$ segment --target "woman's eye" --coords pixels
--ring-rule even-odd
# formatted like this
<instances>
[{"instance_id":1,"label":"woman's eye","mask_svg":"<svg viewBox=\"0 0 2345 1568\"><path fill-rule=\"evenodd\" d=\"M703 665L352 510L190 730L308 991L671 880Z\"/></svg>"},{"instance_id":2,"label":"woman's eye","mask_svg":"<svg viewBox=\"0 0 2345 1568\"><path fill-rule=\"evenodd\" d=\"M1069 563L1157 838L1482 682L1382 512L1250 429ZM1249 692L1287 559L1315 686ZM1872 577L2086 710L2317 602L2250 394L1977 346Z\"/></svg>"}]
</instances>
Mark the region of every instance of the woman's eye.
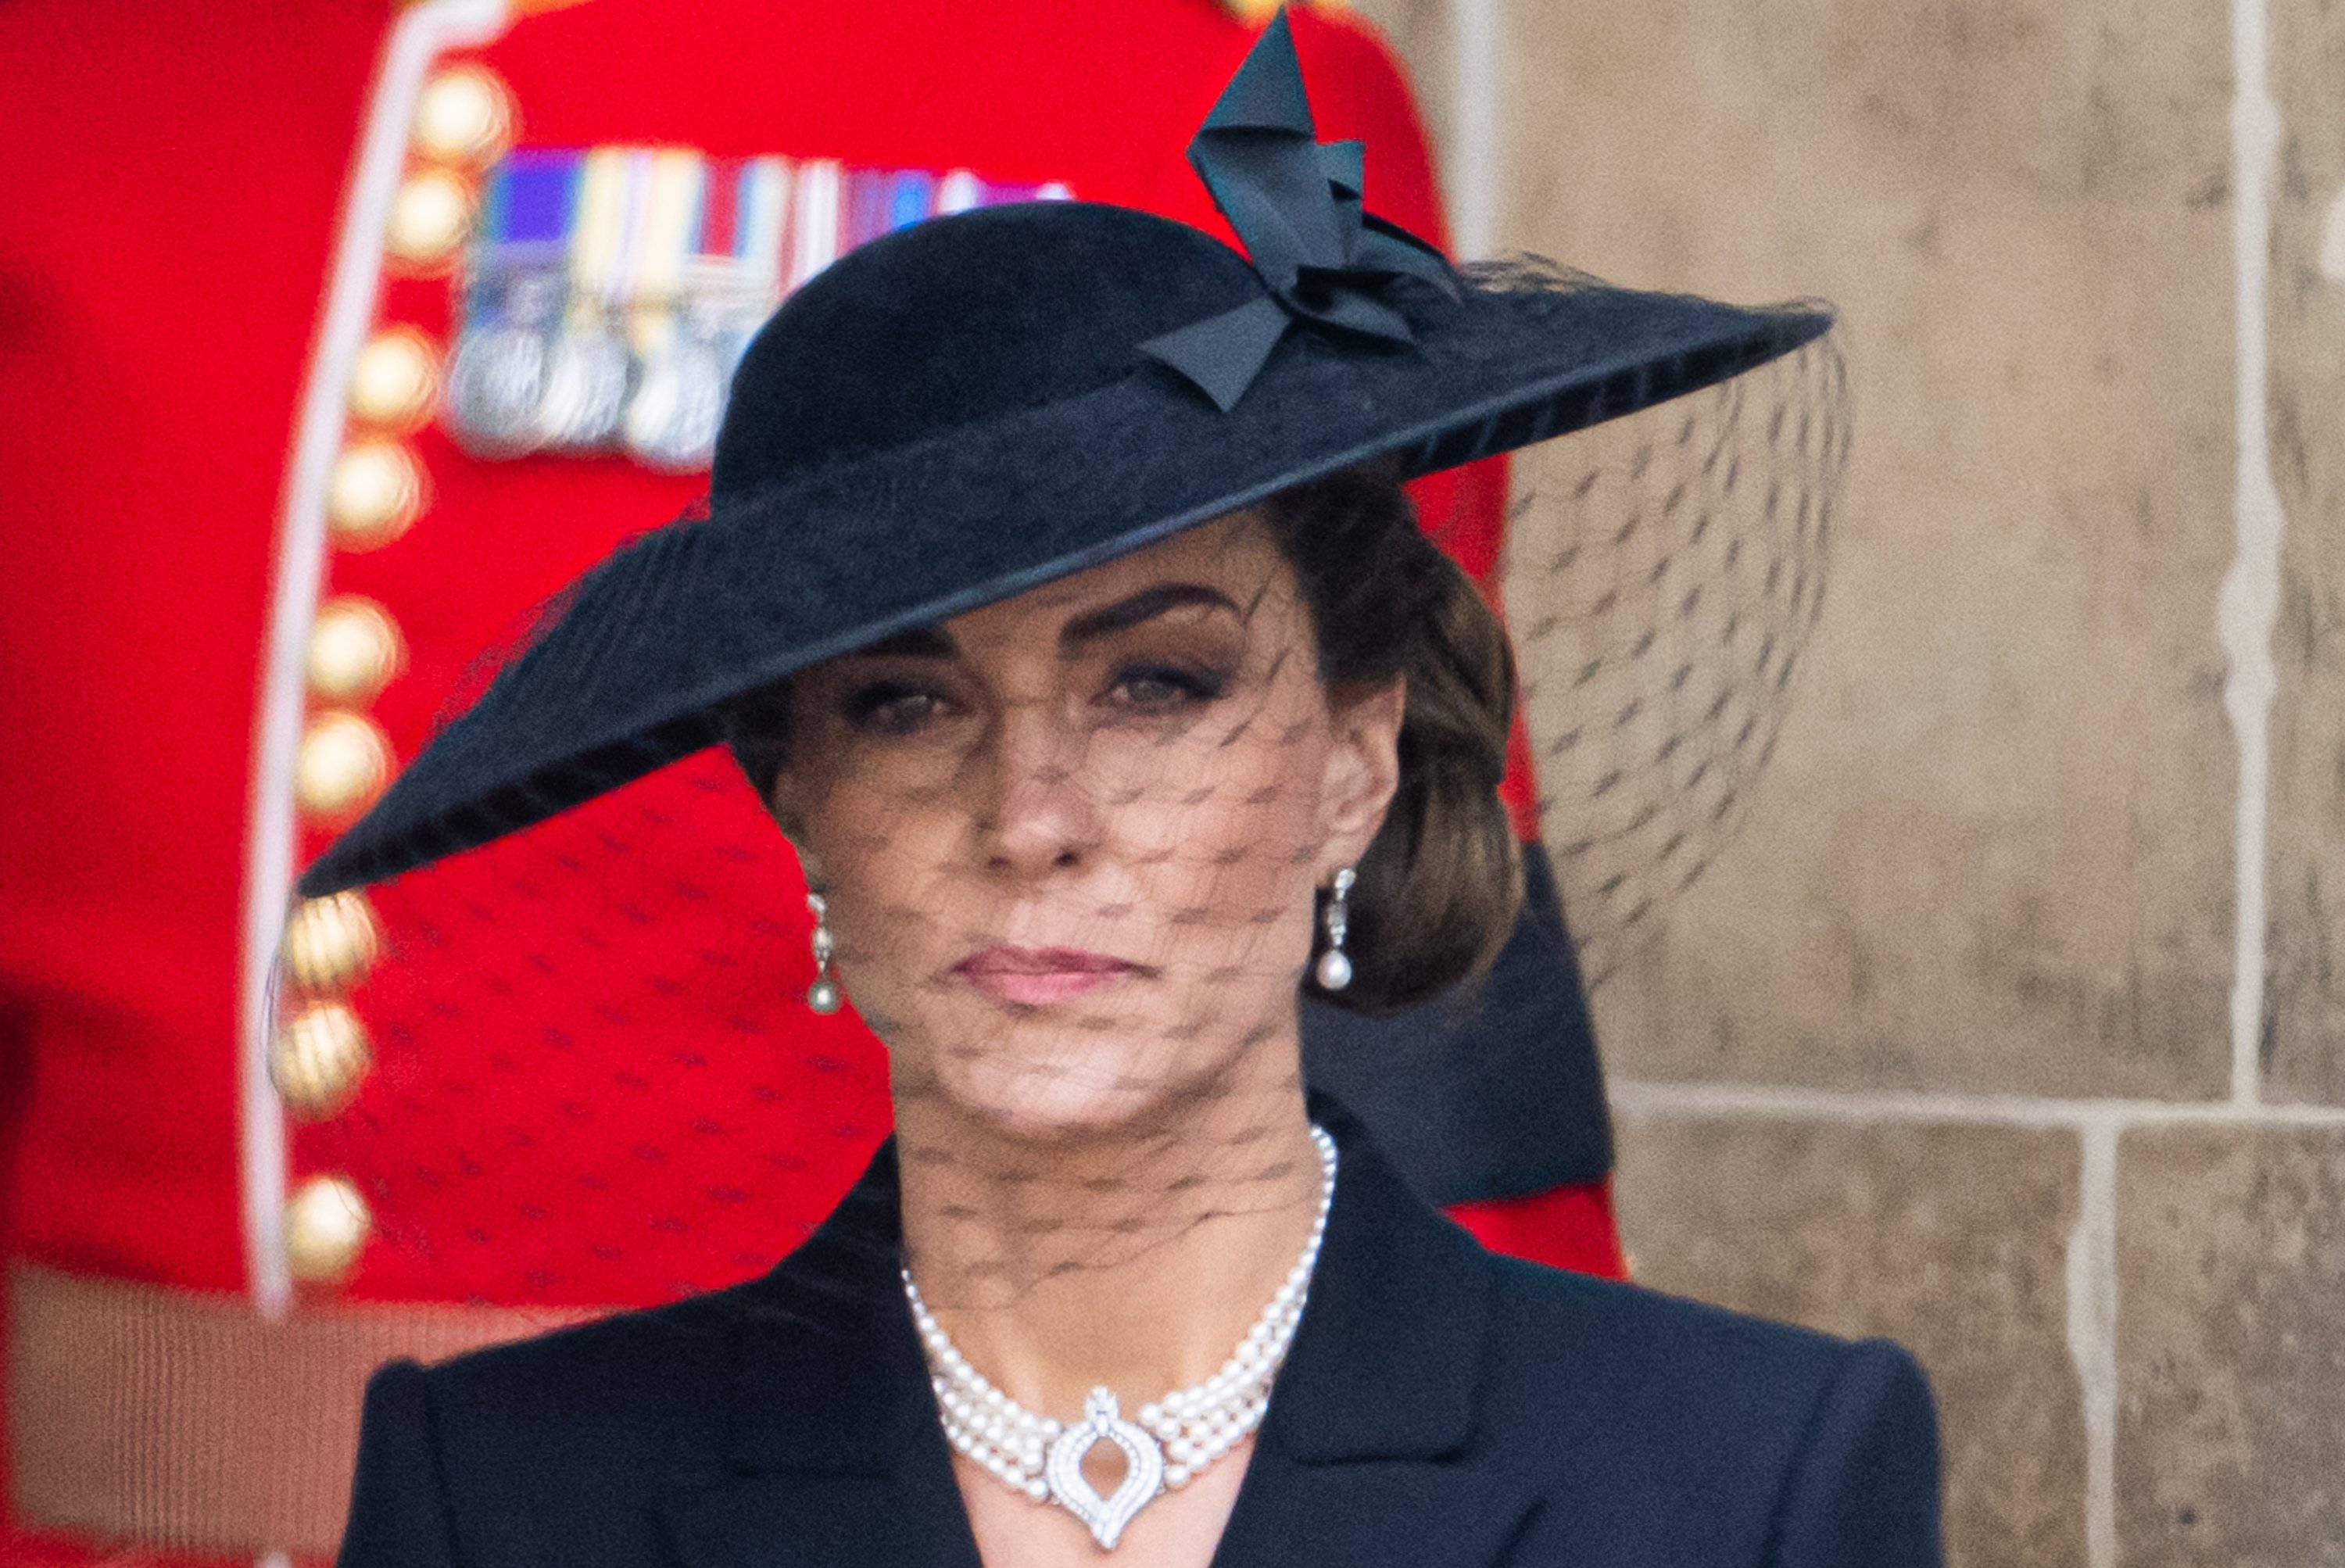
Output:
<instances>
[{"instance_id":1,"label":"woman's eye","mask_svg":"<svg viewBox=\"0 0 2345 1568\"><path fill-rule=\"evenodd\" d=\"M943 714L948 700L937 692L897 683L878 683L855 691L845 705L845 716L851 726L865 733L881 737L898 737L915 734Z\"/></svg>"},{"instance_id":2,"label":"woman's eye","mask_svg":"<svg viewBox=\"0 0 2345 1568\"><path fill-rule=\"evenodd\" d=\"M1215 672L1174 666L1139 666L1122 670L1109 688L1108 698L1113 706L1143 712L1163 712L1220 697L1226 686L1226 677Z\"/></svg>"}]
</instances>

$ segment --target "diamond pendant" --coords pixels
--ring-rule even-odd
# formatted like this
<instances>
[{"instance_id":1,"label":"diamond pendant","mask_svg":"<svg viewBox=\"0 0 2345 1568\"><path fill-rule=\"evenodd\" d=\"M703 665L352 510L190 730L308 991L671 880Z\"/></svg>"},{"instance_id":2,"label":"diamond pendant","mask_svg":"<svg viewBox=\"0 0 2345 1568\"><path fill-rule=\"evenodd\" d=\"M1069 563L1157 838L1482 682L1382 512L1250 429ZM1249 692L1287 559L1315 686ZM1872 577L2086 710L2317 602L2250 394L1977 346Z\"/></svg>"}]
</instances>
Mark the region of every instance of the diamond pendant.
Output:
<instances>
[{"instance_id":1,"label":"diamond pendant","mask_svg":"<svg viewBox=\"0 0 2345 1568\"><path fill-rule=\"evenodd\" d=\"M1083 1420L1066 1428L1051 1445L1046 1463L1046 1477L1052 1500L1075 1516L1090 1530L1101 1550L1112 1550L1131 1520L1162 1490L1164 1462L1160 1444L1147 1431L1122 1418L1117 1396L1106 1387L1097 1387L1086 1397ZM1103 1441L1122 1450L1127 1461L1123 1478L1109 1496L1102 1498L1082 1474L1082 1463L1093 1448Z\"/></svg>"}]
</instances>

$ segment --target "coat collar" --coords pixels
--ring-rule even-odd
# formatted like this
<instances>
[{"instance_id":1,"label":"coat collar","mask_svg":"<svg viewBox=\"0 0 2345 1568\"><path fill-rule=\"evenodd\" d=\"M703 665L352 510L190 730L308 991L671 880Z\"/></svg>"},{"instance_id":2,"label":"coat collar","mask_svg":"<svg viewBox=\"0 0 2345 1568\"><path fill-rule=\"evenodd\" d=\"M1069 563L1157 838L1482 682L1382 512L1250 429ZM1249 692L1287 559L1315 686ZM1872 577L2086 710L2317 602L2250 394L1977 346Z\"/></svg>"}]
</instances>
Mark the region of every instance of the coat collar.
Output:
<instances>
[{"instance_id":1,"label":"coat collar","mask_svg":"<svg viewBox=\"0 0 2345 1568\"><path fill-rule=\"evenodd\" d=\"M1313 1115L1336 1136L1341 1159L1335 1201L1310 1296L1214 1566L1250 1568L1304 1561L1386 1562L1401 1542L1441 1541L1446 1563L1491 1562L1530 1502L1505 1496L1473 1461L1490 1306L1488 1258L1469 1237L1421 1205L1341 1107L1315 1100ZM691 1568L838 1568L879 1561L927 1568L977 1568L978 1561L899 1284L898 1178L891 1140L818 1233L768 1277L728 1293L724 1352L737 1370L704 1462L688 1465L665 1507L678 1549Z\"/></svg>"},{"instance_id":2,"label":"coat collar","mask_svg":"<svg viewBox=\"0 0 2345 1568\"><path fill-rule=\"evenodd\" d=\"M680 1556L692 1568L846 1568L883 1562L909 1568L980 1568L898 1276L900 1255L898 1175L892 1137L817 1234L766 1277L727 1292L718 1353L725 1358L730 1397L712 1423L707 1451L688 1446L663 1509Z\"/></svg>"}]
</instances>

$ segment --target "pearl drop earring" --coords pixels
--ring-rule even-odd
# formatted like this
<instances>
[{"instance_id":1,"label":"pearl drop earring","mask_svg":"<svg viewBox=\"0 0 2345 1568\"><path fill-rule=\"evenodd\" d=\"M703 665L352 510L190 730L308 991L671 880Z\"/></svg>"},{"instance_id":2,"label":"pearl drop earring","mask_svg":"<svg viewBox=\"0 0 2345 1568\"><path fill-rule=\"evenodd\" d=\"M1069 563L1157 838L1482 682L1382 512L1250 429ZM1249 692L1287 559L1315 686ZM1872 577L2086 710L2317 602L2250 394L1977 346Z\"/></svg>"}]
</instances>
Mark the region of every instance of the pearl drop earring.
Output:
<instances>
[{"instance_id":1,"label":"pearl drop earring","mask_svg":"<svg viewBox=\"0 0 2345 1568\"><path fill-rule=\"evenodd\" d=\"M814 1013L827 1015L838 1012L842 1000L840 989L829 972L833 950L833 935L827 922L827 903L822 895L809 891L807 903L816 918L810 942L817 967L816 976L806 994L807 1004Z\"/></svg>"},{"instance_id":2,"label":"pearl drop earring","mask_svg":"<svg viewBox=\"0 0 2345 1568\"><path fill-rule=\"evenodd\" d=\"M1345 867L1335 873L1323 919L1328 946L1318 961L1315 971L1318 986L1328 992L1342 991L1353 979L1354 967L1343 949L1348 923L1347 897L1356 880L1355 870Z\"/></svg>"}]
</instances>

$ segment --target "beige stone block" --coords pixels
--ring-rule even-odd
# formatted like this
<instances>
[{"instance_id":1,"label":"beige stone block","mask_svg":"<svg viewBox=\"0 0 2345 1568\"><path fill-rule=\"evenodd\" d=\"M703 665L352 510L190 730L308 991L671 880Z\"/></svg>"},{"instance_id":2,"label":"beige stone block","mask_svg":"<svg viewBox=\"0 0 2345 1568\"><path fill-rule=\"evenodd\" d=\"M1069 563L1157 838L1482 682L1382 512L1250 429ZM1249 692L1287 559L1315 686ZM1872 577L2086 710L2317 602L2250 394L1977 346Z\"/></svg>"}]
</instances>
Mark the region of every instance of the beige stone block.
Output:
<instances>
[{"instance_id":1,"label":"beige stone block","mask_svg":"<svg viewBox=\"0 0 2345 1568\"><path fill-rule=\"evenodd\" d=\"M2345 1563L2345 1128L2207 1126L2132 1131L2119 1147L2117 1517L2125 1567L2311 1568Z\"/></svg>"},{"instance_id":2,"label":"beige stone block","mask_svg":"<svg viewBox=\"0 0 2345 1568\"><path fill-rule=\"evenodd\" d=\"M2274 641L2278 690L2272 715L2272 779L2269 810L2267 1067L2273 1096L2345 1103L2345 430L2338 421L2345 401L2345 119L2336 89L2345 69L2345 13L2310 0L2278 0L2272 6L2273 89L2282 126L2280 178L2272 195L2274 221L2268 300L2271 462L2285 520L2279 623Z\"/></svg>"},{"instance_id":3,"label":"beige stone block","mask_svg":"<svg viewBox=\"0 0 2345 1568\"><path fill-rule=\"evenodd\" d=\"M1915 7L1771 0L1741 6L1516 0L1506 8L1506 239L1618 280L1754 300L1822 294L1842 308L1854 431L1822 607L1774 751L1733 842L1595 996L1609 1064L1629 1076L2147 1096L2218 1094L2227 1081L2236 757L2225 716L2214 607L2232 555L2233 423L2228 12L2174 0L2107 7L2026 0ZM1508 601L1519 635L1558 591L1539 575L1574 531L1602 525L1568 509L1569 442L1526 456ZM1542 761L1551 844L1603 775ZM1553 654L1523 636L1527 677L1554 680ZM1576 920L1596 906L1562 867Z\"/></svg>"},{"instance_id":4,"label":"beige stone block","mask_svg":"<svg viewBox=\"0 0 2345 1568\"><path fill-rule=\"evenodd\" d=\"M2079 1387L2066 1345L2065 1248L2076 1215L2077 1139L2065 1131L1945 1125L1862 1125L1812 1120L1740 1120L1629 1112L1620 1117L1617 1193L1623 1235L1642 1284L1847 1336L1889 1336L1913 1350L1927 1369L1939 1406L1945 1461L1948 1561L1957 1568L2053 1567L2085 1563L2084 1441Z\"/></svg>"}]
</instances>

